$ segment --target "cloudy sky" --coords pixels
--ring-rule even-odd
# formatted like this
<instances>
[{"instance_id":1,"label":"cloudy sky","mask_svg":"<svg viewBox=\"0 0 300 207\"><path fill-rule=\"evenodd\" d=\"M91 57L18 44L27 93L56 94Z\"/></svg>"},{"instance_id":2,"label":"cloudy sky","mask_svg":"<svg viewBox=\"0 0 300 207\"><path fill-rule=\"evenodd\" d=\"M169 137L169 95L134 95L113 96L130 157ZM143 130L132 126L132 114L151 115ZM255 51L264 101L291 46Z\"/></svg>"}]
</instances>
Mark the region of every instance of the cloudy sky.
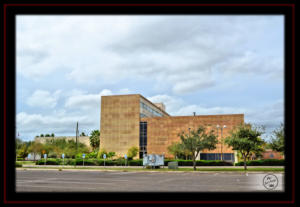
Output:
<instances>
[{"instance_id":1,"label":"cloudy sky","mask_svg":"<svg viewBox=\"0 0 300 207\"><path fill-rule=\"evenodd\" d=\"M284 97L283 92L283 64L284 16L204 16L200 15L190 16L131 16L127 15L69 16L41 16L19 15L17 20L17 131L22 139L29 140L42 133L54 133L58 135L75 135L76 122L79 121L79 131L87 134L100 127L100 95L129 94L140 94L154 102L164 102L168 113L175 116L196 114L200 115L244 113L246 122L265 125L267 133L264 137L268 138L268 133L280 125L283 120Z\"/></svg>"}]
</instances>

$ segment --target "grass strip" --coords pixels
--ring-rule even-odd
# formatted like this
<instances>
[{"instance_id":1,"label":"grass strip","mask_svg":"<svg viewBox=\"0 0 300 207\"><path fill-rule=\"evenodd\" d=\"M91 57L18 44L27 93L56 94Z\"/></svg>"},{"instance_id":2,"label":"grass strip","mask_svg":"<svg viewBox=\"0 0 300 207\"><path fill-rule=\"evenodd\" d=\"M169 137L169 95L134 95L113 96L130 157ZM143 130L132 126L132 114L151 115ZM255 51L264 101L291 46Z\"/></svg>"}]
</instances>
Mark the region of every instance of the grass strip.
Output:
<instances>
[{"instance_id":1,"label":"grass strip","mask_svg":"<svg viewBox=\"0 0 300 207\"><path fill-rule=\"evenodd\" d=\"M35 165L36 162L34 161L16 161L17 163L24 164L29 164L27 165L31 164L29 165Z\"/></svg>"},{"instance_id":2,"label":"grass strip","mask_svg":"<svg viewBox=\"0 0 300 207\"><path fill-rule=\"evenodd\" d=\"M78 167L74 168L53 167L49 168L50 167L24 167L26 168L45 169L66 169L91 170L99 170L103 171L107 170L112 171L122 171L126 172L141 171L156 171L158 172L173 171L193 172L193 168L179 168L176 170L165 168L156 169L136 168L125 168L127 167L121 168L108 168L110 167L104 168L94 168L90 167L88 168L76 166ZM284 172L284 168L248 168L246 171L242 168L197 168L197 171L201 171L203 172L207 171L212 172L267 172Z\"/></svg>"}]
</instances>

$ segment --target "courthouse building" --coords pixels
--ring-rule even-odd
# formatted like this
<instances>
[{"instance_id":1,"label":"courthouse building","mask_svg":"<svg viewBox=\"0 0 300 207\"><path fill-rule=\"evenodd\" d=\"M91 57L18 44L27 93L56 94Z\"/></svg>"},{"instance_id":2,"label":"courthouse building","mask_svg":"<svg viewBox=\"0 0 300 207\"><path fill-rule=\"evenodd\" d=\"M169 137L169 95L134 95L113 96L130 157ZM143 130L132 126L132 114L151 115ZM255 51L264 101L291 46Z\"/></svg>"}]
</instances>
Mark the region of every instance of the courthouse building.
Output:
<instances>
[{"instance_id":1,"label":"courthouse building","mask_svg":"<svg viewBox=\"0 0 300 207\"><path fill-rule=\"evenodd\" d=\"M101 125L100 150L113 151L119 156L123 156L127 153L129 148L135 146L139 148L139 158L143 158L143 154L163 154L167 157L171 158L174 156L168 152L167 147L173 143L181 141L178 134L182 132L189 133L189 130L197 129L200 125L204 126L209 130L213 129L220 140L228 135L229 132L236 126L244 123L244 114L212 115L173 116L169 115L166 111L166 106L162 103L152 103L143 96L138 94L132 95L124 95L102 96L101 101ZM215 150L208 151L208 150L201 151L200 155L197 159L206 160L220 160L223 153L223 160L233 161L237 161L236 154L231 148L220 142Z\"/></svg>"}]
</instances>

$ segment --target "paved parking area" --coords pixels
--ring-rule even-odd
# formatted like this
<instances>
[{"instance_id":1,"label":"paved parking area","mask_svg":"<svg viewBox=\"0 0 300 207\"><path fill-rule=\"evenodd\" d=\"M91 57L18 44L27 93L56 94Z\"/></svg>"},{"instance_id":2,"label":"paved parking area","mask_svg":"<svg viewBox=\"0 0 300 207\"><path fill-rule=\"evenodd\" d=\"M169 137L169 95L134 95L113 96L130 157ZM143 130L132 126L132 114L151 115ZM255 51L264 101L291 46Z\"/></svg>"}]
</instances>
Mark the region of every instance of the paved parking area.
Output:
<instances>
[{"instance_id":1,"label":"paved parking area","mask_svg":"<svg viewBox=\"0 0 300 207\"><path fill-rule=\"evenodd\" d=\"M158 172L134 172L112 171L80 170L66 170L60 171L47 169L43 170L39 169L17 169L16 188L17 192L188 192L257 192L284 191L284 173L273 173L278 179L278 186L273 190L267 190L263 185L263 179L269 173L219 172Z\"/></svg>"}]
</instances>

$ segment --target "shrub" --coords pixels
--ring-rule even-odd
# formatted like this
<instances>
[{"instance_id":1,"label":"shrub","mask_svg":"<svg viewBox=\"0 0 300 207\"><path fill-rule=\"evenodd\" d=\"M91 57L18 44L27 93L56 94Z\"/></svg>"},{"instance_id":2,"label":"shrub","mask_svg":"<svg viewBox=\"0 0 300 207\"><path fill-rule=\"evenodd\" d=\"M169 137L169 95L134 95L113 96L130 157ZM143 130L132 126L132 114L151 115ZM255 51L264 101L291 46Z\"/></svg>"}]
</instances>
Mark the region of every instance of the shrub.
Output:
<instances>
[{"instance_id":1,"label":"shrub","mask_svg":"<svg viewBox=\"0 0 300 207\"><path fill-rule=\"evenodd\" d=\"M219 160L200 160L196 162L197 164L197 166L233 166L233 163L232 162L228 162Z\"/></svg>"},{"instance_id":2,"label":"shrub","mask_svg":"<svg viewBox=\"0 0 300 207\"><path fill-rule=\"evenodd\" d=\"M129 160L128 163L129 166L143 166L143 160L141 159L137 160Z\"/></svg>"},{"instance_id":3,"label":"shrub","mask_svg":"<svg viewBox=\"0 0 300 207\"><path fill-rule=\"evenodd\" d=\"M97 156L98 152L94 151L86 155L86 158L97 158Z\"/></svg>"},{"instance_id":4,"label":"shrub","mask_svg":"<svg viewBox=\"0 0 300 207\"><path fill-rule=\"evenodd\" d=\"M233 166L233 163L224 161L216 160L197 160L196 162L196 166ZM193 166L193 161L191 160L165 160L164 163L165 166L168 166L168 162L178 161L178 166Z\"/></svg>"},{"instance_id":5,"label":"shrub","mask_svg":"<svg viewBox=\"0 0 300 207\"><path fill-rule=\"evenodd\" d=\"M58 165L62 164L62 160L60 159L49 158L47 159L46 160L46 165ZM43 158L41 159L37 161L36 160L36 165L44 165L45 163L45 159Z\"/></svg>"},{"instance_id":6,"label":"shrub","mask_svg":"<svg viewBox=\"0 0 300 207\"><path fill-rule=\"evenodd\" d=\"M26 159L23 158L19 158L18 156L17 161L24 161Z\"/></svg>"},{"instance_id":7,"label":"shrub","mask_svg":"<svg viewBox=\"0 0 300 207\"><path fill-rule=\"evenodd\" d=\"M53 151L52 151L48 153L48 158L57 158L57 153Z\"/></svg>"},{"instance_id":8,"label":"shrub","mask_svg":"<svg viewBox=\"0 0 300 207\"><path fill-rule=\"evenodd\" d=\"M111 158L115 156L117 154L114 152L108 152L107 157L107 158Z\"/></svg>"},{"instance_id":9,"label":"shrub","mask_svg":"<svg viewBox=\"0 0 300 207\"><path fill-rule=\"evenodd\" d=\"M97 165L96 161L93 159L84 159L84 165L91 166ZM76 159L76 165L83 165L83 159Z\"/></svg>"},{"instance_id":10,"label":"shrub","mask_svg":"<svg viewBox=\"0 0 300 207\"><path fill-rule=\"evenodd\" d=\"M22 167L22 164L19 162L15 162L15 167Z\"/></svg>"},{"instance_id":11,"label":"shrub","mask_svg":"<svg viewBox=\"0 0 300 207\"><path fill-rule=\"evenodd\" d=\"M247 166L282 166L286 165L283 163L285 162L282 158L281 160L275 159L268 159L264 160L254 160L248 161L246 162ZM244 164L244 162L242 161L237 163L236 162L235 166L243 166Z\"/></svg>"},{"instance_id":12,"label":"shrub","mask_svg":"<svg viewBox=\"0 0 300 207\"><path fill-rule=\"evenodd\" d=\"M103 155L106 154L107 156L107 151L105 149L101 149L99 153L97 155L98 160L99 159L103 159Z\"/></svg>"},{"instance_id":13,"label":"shrub","mask_svg":"<svg viewBox=\"0 0 300 207\"><path fill-rule=\"evenodd\" d=\"M128 149L128 154L127 152L128 159L133 159L137 154L139 150L138 151L138 147L134 146Z\"/></svg>"},{"instance_id":14,"label":"shrub","mask_svg":"<svg viewBox=\"0 0 300 207\"><path fill-rule=\"evenodd\" d=\"M75 159L64 159L64 165L75 165ZM62 164L63 164L63 163L62 162Z\"/></svg>"},{"instance_id":15,"label":"shrub","mask_svg":"<svg viewBox=\"0 0 300 207\"><path fill-rule=\"evenodd\" d=\"M117 162L119 161L115 160L105 160L105 166L115 166L120 165L122 164ZM96 161L97 165L102 166L104 166L104 159L99 159Z\"/></svg>"}]
</instances>

